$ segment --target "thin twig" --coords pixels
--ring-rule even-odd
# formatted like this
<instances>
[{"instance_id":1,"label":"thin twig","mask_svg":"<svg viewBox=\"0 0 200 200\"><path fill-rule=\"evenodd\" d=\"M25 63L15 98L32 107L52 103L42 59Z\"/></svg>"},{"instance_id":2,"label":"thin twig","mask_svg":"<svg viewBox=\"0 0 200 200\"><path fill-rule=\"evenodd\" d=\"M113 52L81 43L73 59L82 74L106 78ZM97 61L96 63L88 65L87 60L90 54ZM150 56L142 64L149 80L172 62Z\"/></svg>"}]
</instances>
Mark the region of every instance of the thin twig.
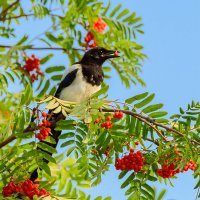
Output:
<instances>
[{"instance_id":1,"label":"thin twig","mask_svg":"<svg viewBox=\"0 0 200 200\"><path fill-rule=\"evenodd\" d=\"M165 125L161 124L157 122L153 119L146 116L144 116L140 114L127 110L118 110L124 113L125 114L132 115L130 116L136 117L142 119L142 120L140 121L145 120L151 124L155 125L155 126L164 128L164 129L177 134L182 137L184 137L186 136L182 133L171 127L169 127ZM113 109L110 109L102 108L101 111L106 112L114 112L117 110ZM190 141L197 144L200 145L200 142L197 141L193 139L193 140Z\"/></svg>"},{"instance_id":2,"label":"thin twig","mask_svg":"<svg viewBox=\"0 0 200 200\"><path fill-rule=\"evenodd\" d=\"M144 139L153 143L158 146L159 146L159 145L158 141L148 138L146 138Z\"/></svg>"},{"instance_id":3,"label":"thin twig","mask_svg":"<svg viewBox=\"0 0 200 200\"><path fill-rule=\"evenodd\" d=\"M58 50L67 51L67 49L66 48L58 47L27 47L26 50ZM0 43L0 47L7 48L11 48L14 46L8 45L1 45ZM71 49L79 51L84 51L84 49L74 48Z\"/></svg>"},{"instance_id":4,"label":"thin twig","mask_svg":"<svg viewBox=\"0 0 200 200\"><path fill-rule=\"evenodd\" d=\"M156 128L153 124L149 122L144 119L137 116L135 117L149 126L153 129L159 134L157 135L161 135L160 136L165 142L169 142L165 137L160 130Z\"/></svg>"},{"instance_id":5,"label":"thin twig","mask_svg":"<svg viewBox=\"0 0 200 200\"><path fill-rule=\"evenodd\" d=\"M25 14L14 16L8 17L3 19L2 21L11 20L12 19L16 19L24 17L35 16L35 14L33 13L28 13L30 14ZM49 16L61 18L64 18L61 16L56 14L50 13L46 15L48 15ZM1 22L1 18L0 20Z\"/></svg>"}]
</instances>

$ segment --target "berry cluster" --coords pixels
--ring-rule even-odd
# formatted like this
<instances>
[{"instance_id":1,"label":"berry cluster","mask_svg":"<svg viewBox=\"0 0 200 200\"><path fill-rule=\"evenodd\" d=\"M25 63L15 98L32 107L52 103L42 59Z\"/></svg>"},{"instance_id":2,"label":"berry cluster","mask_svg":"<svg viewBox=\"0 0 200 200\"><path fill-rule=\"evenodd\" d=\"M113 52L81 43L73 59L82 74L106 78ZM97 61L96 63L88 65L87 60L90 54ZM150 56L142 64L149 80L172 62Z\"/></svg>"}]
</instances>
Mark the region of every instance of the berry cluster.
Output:
<instances>
[{"instance_id":1,"label":"berry cluster","mask_svg":"<svg viewBox=\"0 0 200 200\"><path fill-rule=\"evenodd\" d=\"M112 126L112 121L108 120L106 121L102 123L101 122L101 127L104 128L108 129L112 128L113 124Z\"/></svg>"},{"instance_id":2,"label":"berry cluster","mask_svg":"<svg viewBox=\"0 0 200 200\"><path fill-rule=\"evenodd\" d=\"M188 171L188 169L190 169L194 171L196 169L197 165L195 162L191 161L187 163L186 164L182 170L181 172Z\"/></svg>"},{"instance_id":3,"label":"berry cluster","mask_svg":"<svg viewBox=\"0 0 200 200\"><path fill-rule=\"evenodd\" d=\"M17 184L12 181L6 186L3 189L2 193L4 197L8 197L15 193L19 193L28 197L29 197L30 200L32 200L34 195L41 196L48 196L51 194L44 189L45 188L39 189L39 184L36 184L34 183L30 180L24 180L26 181L22 181Z\"/></svg>"},{"instance_id":4,"label":"berry cluster","mask_svg":"<svg viewBox=\"0 0 200 200\"><path fill-rule=\"evenodd\" d=\"M93 48L97 46L97 44L94 36L92 32L88 31L90 32L87 32L87 35L84 37L84 41L86 42L86 47Z\"/></svg>"},{"instance_id":5,"label":"berry cluster","mask_svg":"<svg viewBox=\"0 0 200 200\"><path fill-rule=\"evenodd\" d=\"M98 18L98 20L96 21L94 21L93 25L94 31L95 29L98 33L99 32L103 33L105 30L107 26L107 25L103 19L102 18Z\"/></svg>"},{"instance_id":6,"label":"berry cluster","mask_svg":"<svg viewBox=\"0 0 200 200\"><path fill-rule=\"evenodd\" d=\"M168 178L172 177L177 173L179 172L178 168L177 170L175 170L175 166L174 163L170 163L170 165L167 160L163 162L165 163L163 164L161 169L157 169L156 171L158 175L164 178Z\"/></svg>"},{"instance_id":7,"label":"berry cluster","mask_svg":"<svg viewBox=\"0 0 200 200\"><path fill-rule=\"evenodd\" d=\"M82 45L85 46L87 48L93 48L97 46L97 43L93 33L90 31L89 30L84 38L85 44ZM98 32L99 32L103 33L105 30L107 25L103 20L102 18L98 18L98 20L96 21L94 21L93 25L93 29L97 31Z\"/></svg>"},{"instance_id":8,"label":"berry cluster","mask_svg":"<svg viewBox=\"0 0 200 200\"><path fill-rule=\"evenodd\" d=\"M130 149L130 153L127 155L126 155L122 158L121 159L117 158L115 166L117 170L135 170L133 171L138 172L142 170L142 168L144 165L145 157L144 159L143 155L141 151L138 151L134 153L134 149Z\"/></svg>"},{"instance_id":9,"label":"berry cluster","mask_svg":"<svg viewBox=\"0 0 200 200\"><path fill-rule=\"evenodd\" d=\"M113 118L115 118L119 119L123 118L123 112L119 111L116 111L113 116Z\"/></svg>"},{"instance_id":10,"label":"berry cluster","mask_svg":"<svg viewBox=\"0 0 200 200\"><path fill-rule=\"evenodd\" d=\"M101 127L104 128L108 129L112 128L113 125L111 119L112 121L112 117L118 119L124 118L123 117L123 112L119 111L117 111L112 115L114 116L108 116L106 117L106 121L105 121L101 123ZM99 116L95 121L95 123L100 123L101 122L101 118Z\"/></svg>"},{"instance_id":11,"label":"berry cluster","mask_svg":"<svg viewBox=\"0 0 200 200\"><path fill-rule=\"evenodd\" d=\"M46 119L47 115L45 112L42 112L42 116L45 118L42 119L42 123L40 124L38 124L38 129L39 127L40 131L37 135L36 133L36 138L37 138L41 141L47 138L49 134L51 131L51 129L49 128L51 125L51 123Z\"/></svg>"},{"instance_id":12,"label":"berry cluster","mask_svg":"<svg viewBox=\"0 0 200 200\"><path fill-rule=\"evenodd\" d=\"M36 57L35 56L35 55L30 56L32 57L27 57L29 58L25 61L25 65L23 67L29 74L32 82L33 82L38 79L38 75L42 75L40 76L44 75L40 70L39 65L40 67L40 60ZM37 73L34 73L34 69L35 71Z\"/></svg>"},{"instance_id":13,"label":"berry cluster","mask_svg":"<svg viewBox=\"0 0 200 200\"><path fill-rule=\"evenodd\" d=\"M183 168L182 171L180 168L176 168L176 166L179 160L181 160L180 155L180 154L176 149L175 153L177 157L175 158L173 162L169 163L168 159L167 161L166 159L163 164L161 169L157 169L156 171L158 175L164 178L168 178L172 177L176 174L182 172L188 171L189 169L194 170L197 166L195 162L191 161L187 163L186 164Z\"/></svg>"}]
</instances>

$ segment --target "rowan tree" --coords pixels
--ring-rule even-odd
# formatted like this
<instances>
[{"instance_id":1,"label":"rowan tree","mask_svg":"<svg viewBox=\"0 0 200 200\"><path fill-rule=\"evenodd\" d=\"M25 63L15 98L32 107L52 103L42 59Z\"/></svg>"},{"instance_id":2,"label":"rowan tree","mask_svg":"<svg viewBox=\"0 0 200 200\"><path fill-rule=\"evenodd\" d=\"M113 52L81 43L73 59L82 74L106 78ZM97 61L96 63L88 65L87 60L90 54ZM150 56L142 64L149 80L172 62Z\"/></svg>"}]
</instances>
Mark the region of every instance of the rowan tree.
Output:
<instances>
[{"instance_id":1,"label":"rowan tree","mask_svg":"<svg viewBox=\"0 0 200 200\"><path fill-rule=\"evenodd\" d=\"M114 79L110 75L110 70L115 70L123 83L127 88L137 84L146 85L140 77L141 67L147 56L143 52L143 46L137 42L137 35L142 33L142 18L131 12L120 4L111 6L109 2L93 0L34 0L23 2L19 0L0 1L0 36L2 40L0 47L0 64L1 68L0 79L0 172L0 185L0 199L36 199L40 198L49 199L90 199L89 195L83 192L82 188L95 186L101 183L102 177L108 173L110 166L114 166L119 172L119 179L124 179L121 187L126 189L125 195L127 199L156 199L161 200L166 191L162 190L160 194L156 194L153 182L159 181L169 184L176 175L190 170L194 171L193 176L198 180L195 189L199 188L200 182L199 176L200 170L199 150L200 144L200 103L192 101L184 108L180 108L180 112L169 117L163 109L163 103L151 103L156 95L147 92L131 96L124 102L108 99L109 86L104 83L101 90L90 98L80 103L68 102L59 99L53 96L67 64L52 65L55 57L54 52L59 50L59 57L66 57L69 65L78 62L87 49L99 46L120 51L121 57L115 60L111 60L103 67L105 74L105 79ZM25 18L28 24L33 19L42 23L47 19L51 26L31 39L24 28L24 35L17 35L17 30L21 28L21 22ZM56 142L52 136L52 126L62 131L57 148L52 147ZM51 113L61 113L66 116L65 120L54 121L50 118ZM29 180L32 173L36 168L40 177L35 183ZM37 28L33 24L32 28L33 32ZM104 199L100 195L96 200ZM112 199L106 196L105 200Z\"/></svg>"}]
</instances>

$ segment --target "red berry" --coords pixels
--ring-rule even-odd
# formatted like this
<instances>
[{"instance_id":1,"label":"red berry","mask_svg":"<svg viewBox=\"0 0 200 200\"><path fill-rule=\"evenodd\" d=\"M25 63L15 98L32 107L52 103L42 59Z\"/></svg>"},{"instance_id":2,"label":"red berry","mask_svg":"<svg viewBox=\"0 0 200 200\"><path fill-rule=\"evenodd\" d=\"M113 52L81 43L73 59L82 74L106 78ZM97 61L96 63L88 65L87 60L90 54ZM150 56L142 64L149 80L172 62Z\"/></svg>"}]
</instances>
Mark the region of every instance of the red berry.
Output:
<instances>
[{"instance_id":1,"label":"red berry","mask_svg":"<svg viewBox=\"0 0 200 200\"><path fill-rule=\"evenodd\" d=\"M38 127L43 127L45 125L41 124L38 124Z\"/></svg>"},{"instance_id":2,"label":"red berry","mask_svg":"<svg viewBox=\"0 0 200 200\"><path fill-rule=\"evenodd\" d=\"M138 145L140 143L137 141L135 141L135 145Z\"/></svg>"},{"instance_id":3,"label":"red berry","mask_svg":"<svg viewBox=\"0 0 200 200\"><path fill-rule=\"evenodd\" d=\"M119 55L118 51L115 51L114 56L117 56L115 57L119 56Z\"/></svg>"},{"instance_id":4,"label":"red berry","mask_svg":"<svg viewBox=\"0 0 200 200\"><path fill-rule=\"evenodd\" d=\"M111 121L112 117L111 116L107 116L106 119L107 121Z\"/></svg>"},{"instance_id":5,"label":"red berry","mask_svg":"<svg viewBox=\"0 0 200 200\"><path fill-rule=\"evenodd\" d=\"M101 120L99 116L95 121L95 123L99 123Z\"/></svg>"},{"instance_id":6,"label":"red berry","mask_svg":"<svg viewBox=\"0 0 200 200\"><path fill-rule=\"evenodd\" d=\"M42 111L42 116L45 117L47 116L47 113L43 112Z\"/></svg>"},{"instance_id":7,"label":"red berry","mask_svg":"<svg viewBox=\"0 0 200 200\"><path fill-rule=\"evenodd\" d=\"M46 126L47 121L48 120L44 119L42 121L45 126Z\"/></svg>"}]
</instances>

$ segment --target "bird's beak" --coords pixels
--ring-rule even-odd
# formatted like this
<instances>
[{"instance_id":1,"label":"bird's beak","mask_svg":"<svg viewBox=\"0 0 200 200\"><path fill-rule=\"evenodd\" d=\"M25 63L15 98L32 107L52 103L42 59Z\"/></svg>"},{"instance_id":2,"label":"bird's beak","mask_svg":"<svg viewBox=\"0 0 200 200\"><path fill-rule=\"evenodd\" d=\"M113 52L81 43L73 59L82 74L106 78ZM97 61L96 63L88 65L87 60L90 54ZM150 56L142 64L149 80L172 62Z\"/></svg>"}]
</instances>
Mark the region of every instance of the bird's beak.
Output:
<instances>
[{"instance_id":1,"label":"bird's beak","mask_svg":"<svg viewBox=\"0 0 200 200\"><path fill-rule=\"evenodd\" d=\"M107 59L111 58L120 57L119 53L121 52L114 50L107 50L107 52L101 56Z\"/></svg>"}]
</instances>

